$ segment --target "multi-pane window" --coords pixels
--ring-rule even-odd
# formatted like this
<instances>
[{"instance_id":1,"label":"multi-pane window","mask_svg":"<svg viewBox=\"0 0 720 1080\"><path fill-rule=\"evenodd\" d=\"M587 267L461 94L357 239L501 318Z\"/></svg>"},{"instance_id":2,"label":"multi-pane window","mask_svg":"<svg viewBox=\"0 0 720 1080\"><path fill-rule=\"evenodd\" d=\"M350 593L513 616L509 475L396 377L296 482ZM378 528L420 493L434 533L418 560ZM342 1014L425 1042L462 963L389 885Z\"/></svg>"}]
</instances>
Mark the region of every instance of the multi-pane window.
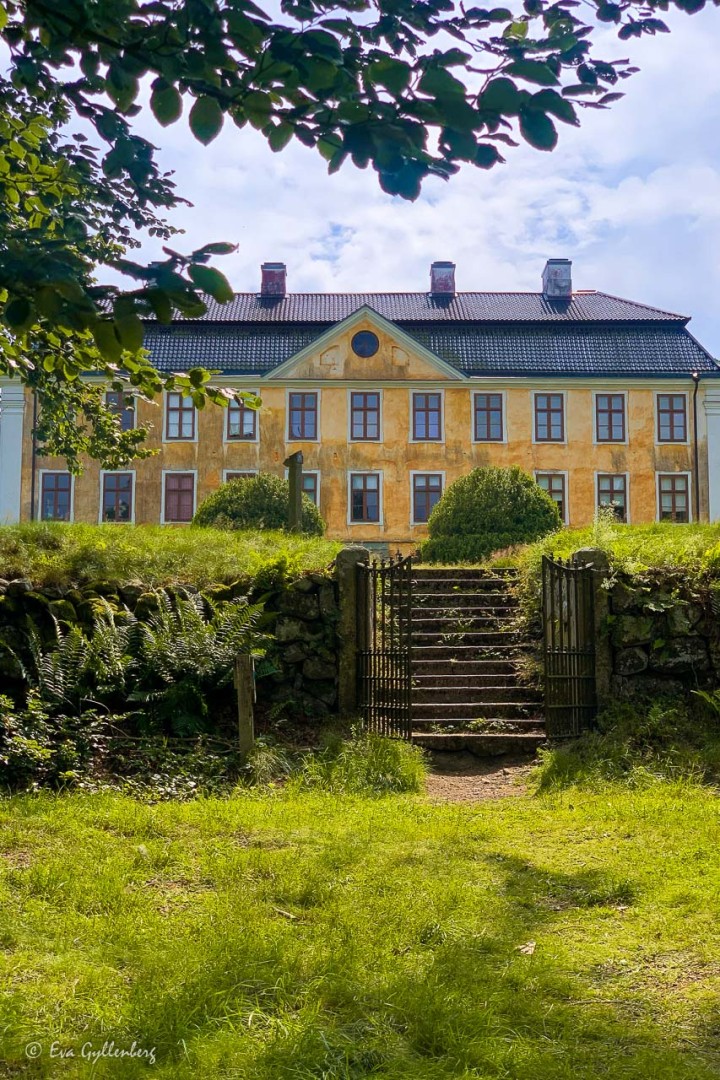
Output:
<instances>
[{"instance_id":1,"label":"multi-pane window","mask_svg":"<svg viewBox=\"0 0 720 1080\"><path fill-rule=\"evenodd\" d=\"M596 442L624 442L626 430L625 411L625 394L597 394L595 399L596 403Z\"/></svg>"},{"instance_id":2,"label":"multi-pane window","mask_svg":"<svg viewBox=\"0 0 720 1080\"><path fill-rule=\"evenodd\" d=\"M165 474L164 511L164 521L182 523L191 522L194 512L195 475L191 473L170 472Z\"/></svg>"},{"instance_id":3,"label":"multi-pane window","mask_svg":"<svg viewBox=\"0 0 720 1080\"><path fill-rule=\"evenodd\" d=\"M226 471L225 476L225 482L228 482L232 480L242 480L254 478L256 473L248 471Z\"/></svg>"},{"instance_id":4,"label":"multi-pane window","mask_svg":"<svg viewBox=\"0 0 720 1080\"><path fill-rule=\"evenodd\" d=\"M40 509L40 516L41 520L69 521L71 516L72 479L69 472L43 472L41 478Z\"/></svg>"},{"instance_id":5,"label":"multi-pane window","mask_svg":"<svg viewBox=\"0 0 720 1080\"><path fill-rule=\"evenodd\" d=\"M193 440L195 436L195 423L196 411L191 397L178 392L168 392L166 403L166 439L171 440Z\"/></svg>"},{"instance_id":6,"label":"multi-pane window","mask_svg":"<svg viewBox=\"0 0 720 1080\"><path fill-rule=\"evenodd\" d=\"M302 475L302 490L312 501L316 505L318 505L318 474L314 472L304 472Z\"/></svg>"},{"instance_id":7,"label":"multi-pane window","mask_svg":"<svg viewBox=\"0 0 720 1080\"><path fill-rule=\"evenodd\" d=\"M105 400L106 406L111 412L120 417L121 431L127 431L135 428L135 401L132 395L126 394L120 391L108 391L105 396Z\"/></svg>"},{"instance_id":8,"label":"multi-pane window","mask_svg":"<svg viewBox=\"0 0 720 1080\"><path fill-rule=\"evenodd\" d=\"M660 474L658 478L659 520L686 523L690 521L689 506L689 477L685 474Z\"/></svg>"},{"instance_id":9,"label":"multi-pane window","mask_svg":"<svg viewBox=\"0 0 720 1080\"><path fill-rule=\"evenodd\" d=\"M244 402L231 401L228 407L227 416L227 440L255 440L257 431L257 410L247 407Z\"/></svg>"},{"instance_id":10,"label":"multi-pane window","mask_svg":"<svg viewBox=\"0 0 720 1080\"><path fill-rule=\"evenodd\" d=\"M356 440L380 440L380 394L376 392L351 392L351 439Z\"/></svg>"},{"instance_id":11,"label":"multi-pane window","mask_svg":"<svg viewBox=\"0 0 720 1080\"><path fill-rule=\"evenodd\" d=\"M597 507L608 506L612 507L616 517L621 522L627 522L627 478L625 474L597 474Z\"/></svg>"},{"instance_id":12,"label":"multi-pane window","mask_svg":"<svg viewBox=\"0 0 720 1080\"><path fill-rule=\"evenodd\" d=\"M535 441L540 442L564 442L564 399L561 393L555 394L537 393L534 400L535 406Z\"/></svg>"},{"instance_id":13,"label":"multi-pane window","mask_svg":"<svg viewBox=\"0 0 720 1080\"><path fill-rule=\"evenodd\" d=\"M483 393L474 395L474 437L476 441L503 441L503 417L502 394L489 394Z\"/></svg>"},{"instance_id":14,"label":"multi-pane window","mask_svg":"<svg viewBox=\"0 0 720 1080\"><path fill-rule=\"evenodd\" d=\"M358 473L350 475L350 522L357 522L378 523L380 519L380 473Z\"/></svg>"},{"instance_id":15,"label":"multi-pane window","mask_svg":"<svg viewBox=\"0 0 720 1080\"><path fill-rule=\"evenodd\" d=\"M129 472L103 473L102 482L102 509L101 518L103 522L130 522L132 518L133 486L133 474Z\"/></svg>"},{"instance_id":16,"label":"multi-pane window","mask_svg":"<svg viewBox=\"0 0 720 1080\"><path fill-rule=\"evenodd\" d=\"M289 396L289 413L288 436L289 440L313 440L317 439L318 397L317 392L291 392Z\"/></svg>"},{"instance_id":17,"label":"multi-pane window","mask_svg":"<svg viewBox=\"0 0 720 1080\"><path fill-rule=\"evenodd\" d=\"M535 478L538 485L549 494L552 499L556 502L560 515L561 521L566 523L566 478L564 474L560 473L536 473Z\"/></svg>"},{"instance_id":18,"label":"multi-pane window","mask_svg":"<svg viewBox=\"0 0 720 1080\"><path fill-rule=\"evenodd\" d=\"M657 394L657 401L658 442L685 442L687 438L686 395L682 394Z\"/></svg>"},{"instance_id":19,"label":"multi-pane window","mask_svg":"<svg viewBox=\"0 0 720 1080\"><path fill-rule=\"evenodd\" d=\"M438 393L421 393L413 393L412 400L413 426L413 439L419 441L442 441L442 395Z\"/></svg>"},{"instance_id":20,"label":"multi-pane window","mask_svg":"<svg viewBox=\"0 0 720 1080\"><path fill-rule=\"evenodd\" d=\"M441 474L416 474L412 476L413 522L418 523L426 523L432 510L438 502L442 494L443 479Z\"/></svg>"}]
</instances>

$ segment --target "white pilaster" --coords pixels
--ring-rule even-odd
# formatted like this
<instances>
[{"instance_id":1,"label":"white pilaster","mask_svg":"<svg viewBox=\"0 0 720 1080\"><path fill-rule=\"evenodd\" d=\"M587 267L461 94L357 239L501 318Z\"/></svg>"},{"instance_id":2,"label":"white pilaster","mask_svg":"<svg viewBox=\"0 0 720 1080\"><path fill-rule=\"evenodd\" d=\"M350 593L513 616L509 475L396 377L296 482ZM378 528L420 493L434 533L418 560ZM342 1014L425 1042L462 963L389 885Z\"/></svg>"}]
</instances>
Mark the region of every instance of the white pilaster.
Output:
<instances>
[{"instance_id":1,"label":"white pilaster","mask_svg":"<svg viewBox=\"0 0 720 1080\"><path fill-rule=\"evenodd\" d=\"M704 404L706 416L708 471L709 518L711 522L720 521L720 387L713 386L706 389Z\"/></svg>"},{"instance_id":2,"label":"white pilaster","mask_svg":"<svg viewBox=\"0 0 720 1080\"><path fill-rule=\"evenodd\" d=\"M23 433L25 404L23 384L15 380L0 379L0 524L19 522L21 511L21 488Z\"/></svg>"}]
</instances>

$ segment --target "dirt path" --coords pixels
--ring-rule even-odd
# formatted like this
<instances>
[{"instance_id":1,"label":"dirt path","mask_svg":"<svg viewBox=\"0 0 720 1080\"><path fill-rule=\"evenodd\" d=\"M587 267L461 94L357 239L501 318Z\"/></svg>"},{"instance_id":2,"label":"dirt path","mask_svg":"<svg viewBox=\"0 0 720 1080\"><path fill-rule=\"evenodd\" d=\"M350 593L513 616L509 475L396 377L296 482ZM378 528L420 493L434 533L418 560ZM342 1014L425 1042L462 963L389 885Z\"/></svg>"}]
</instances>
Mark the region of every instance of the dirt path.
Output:
<instances>
[{"instance_id":1,"label":"dirt path","mask_svg":"<svg viewBox=\"0 0 720 1080\"><path fill-rule=\"evenodd\" d=\"M526 779L533 762L526 757L519 759L496 758L480 759L468 753L452 753L432 752L431 757L431 771L427 781L426 790L430 799L437 801L477 801L512 796L520 796L527 793Z\"/></svg>"}]
</instances>

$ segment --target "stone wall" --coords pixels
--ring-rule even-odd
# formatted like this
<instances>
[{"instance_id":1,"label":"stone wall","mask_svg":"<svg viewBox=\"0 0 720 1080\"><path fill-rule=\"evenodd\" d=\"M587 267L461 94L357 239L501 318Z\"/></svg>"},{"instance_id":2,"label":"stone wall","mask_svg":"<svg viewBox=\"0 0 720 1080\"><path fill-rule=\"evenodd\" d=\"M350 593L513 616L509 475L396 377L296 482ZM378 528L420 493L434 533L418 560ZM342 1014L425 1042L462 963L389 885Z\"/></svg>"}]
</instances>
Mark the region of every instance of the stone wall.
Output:
<instances>
[{"instance_id":1,"label":"stone wall","mask_svg":"<svg viewBox=\"0 0 720 1080\"><path fill-rule=\"evenodd\" d=\"M217 603L248 595L252 602L263 601L267 617L263 628L273 638L264 667L271 670L257 681L258 704L260 712L274 708L310 718L336 711L338 702L338 587L331 574L309 574L290 582L253 589L247 581L204 588L201 593ZM120 586L98 581L78 587L57 585L37 587L27 579L7 580L0 578L0 693L15 694L23 690L22 672L16 656L25 663L29 662L28 633L35 626L42 636L52 637L52 615L63 625L80 624L87 633L92 630L94 616L105 600L116 613L128 608L139 620L145 618L158 607L159 593L137 584ZM201 590L185 584L167 588L167 593L186 597Z\"/></svg>"},{"instance_id":2,"label":"stone wall","mask_svg":"<svg viewBox=\"0 0 720 1080\"><path fill-rule=\"evenodd\" d=\"M607 624L611 664L611 695L625 698L643 695L656 695L677 690L720 685L720 606L712 597L720 601L720 590L714 594L711 584L700 585L683 573L671 572L653 577L635 578L621 575L610 587Z\"/></svg>"}]
</instances>

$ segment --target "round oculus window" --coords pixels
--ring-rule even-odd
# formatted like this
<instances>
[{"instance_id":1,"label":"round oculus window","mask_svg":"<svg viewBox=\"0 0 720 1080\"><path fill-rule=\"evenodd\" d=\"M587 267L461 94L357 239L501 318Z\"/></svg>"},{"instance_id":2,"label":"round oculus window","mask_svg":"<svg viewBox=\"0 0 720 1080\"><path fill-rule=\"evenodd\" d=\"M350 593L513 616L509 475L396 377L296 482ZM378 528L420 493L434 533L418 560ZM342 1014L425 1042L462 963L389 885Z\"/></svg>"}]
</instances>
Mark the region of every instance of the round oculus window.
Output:
<instances>
[{"instance_id":1,"label":"round oculus window","mask_svg":"<svg viewBox=\"0 0 720 1080\"><path fill-rule=\"evenodd\" d=\"M360 357L367 358L371 357L376 354L379 348L379 340L376 334L370 331L360 331L354 335L351 342L351 346L354 353Z\"/></svg>"}]
</instances>

